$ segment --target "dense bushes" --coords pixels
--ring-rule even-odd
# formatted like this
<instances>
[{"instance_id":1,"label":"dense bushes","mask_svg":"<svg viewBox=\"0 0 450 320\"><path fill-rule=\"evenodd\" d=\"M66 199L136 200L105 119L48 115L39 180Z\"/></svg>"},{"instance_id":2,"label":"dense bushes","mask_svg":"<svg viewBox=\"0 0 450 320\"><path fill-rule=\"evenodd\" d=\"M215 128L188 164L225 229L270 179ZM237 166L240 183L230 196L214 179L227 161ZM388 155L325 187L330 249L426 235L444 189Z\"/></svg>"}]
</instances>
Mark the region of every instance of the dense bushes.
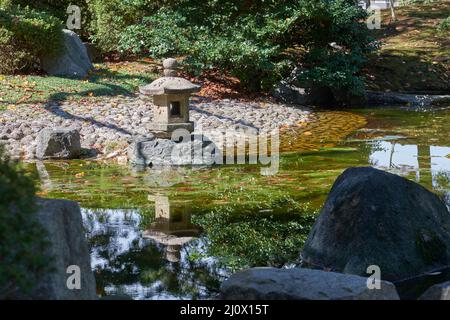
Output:
<instances>
[{"instance_id":1,"label":"dense bushes","mask_svg":"<svg viewBox=\"0 0 450 320\"><path fill-rule=\"evenodd\" d=\"M365 22L366 12L355 5L355 0L325 0L315 1L309 0L291 1L283 0L265 1L261 0L225 2L211 1L183 0L181 5L165 4L153 14L142 18L139 22L128 26L119 36L118 49L135 53L144 52L156 57L162 57L170 55L184 55L188 66L195 71L213 68L227 71L239 78L246 87L256 90L269 89L295 64L304 64L306 68L302 80L306 86L317 85L336 87L341 90L347 90L352 94L361 94L362 82L357 75L365 53L373 48Z\"/></svg>"},{"instance_id":2,"label":"dense bushes","mask_svg":"<svg viewBox=\"0 0 450 320\"><path fill-rule=\"evenodd\" d=\"M35 209L35 190L33 182L7 158L3 154L2 150L0 150L0 263L0 299L16 297L19 293L24 294L33 288L39 278L47 269L48 262L46 257L43 253L47 245L43 228L37 223L33 216Z\"/></svg>"},{"instance_id":3,"label":"dense bushes","mask_svg":"<svg viewBox=\"0 0 450 320\"><path fill-rule=\"evenodd\" d=\"M66 13L66 9L68 5L74 2L70 0L32 0L34 1L26 0L0 0L0 4L4 6L14 6L29 7L38 11L45 11L59 18L63 19Z\"/></svg>"},{"instance_id":4,"label":"dense bushes","mask_svg":"<svg viewBox=\"0 0 450 320\"><path fill-rule=\"evenodd\" d=\"M3 6L9 5L10 6L15 6L28 7L37 11L41 12L43 11L57 18L63 23L65 24L69 15L67 11L69 5L75 5L79 7L81 12L81 29L75 30L83 41L88 41L91 34L91 30L92 14L90 8L88 7L88 3L93 3L93 0L35 0L31 1L27 0L0 0L0 6L3 2ZM115 29L110 28L110 31Z\"/></svg>"},{"instance_id":5,"label":"dense bushes","mask_svg":"<svg viewBox=\"0 0 450 320\"><path fill-rule=\"evenodd\" d=\"M156 58L171 56L184 56L188 71L195 73L212 68L236 76L245 87L254 90L269 90L297 64L304 69L299 79L305 87L324 86L353 96L363 93L362 79L357 75L365 53L373 48L365 22L366 12L357 6L355 0L239 0L231 1L203 0L79 0L72 3L82 7L83 27L79 33L86 34L105 52L118 51L124 54L148 54ZM68 1L40 0L30 4L34 9L45 10L64 17ZM1 0L23 5L24 0Z\"/></svg>"},{"instance_id":6,"label":"dense bushes","mask_svg":"<svg viewBox=\"0 0 450 320\"><path fill-rule=\"evenodd\" d=\"M44 55L56 55L61 46L62 40L61 21L48 13L36 11L32 9L12 6L14 7L8 7L0 8L0 54L2 58L0 61L0 73L11 73L28 70L38 67L38 58Z\"/></svg>"},{"instance_id":7,"label":"dense bushes","mask_svg":"<svg viewBox=\"0 0 450 320\"><path fill-rule=\"evenodd\" d=\"M114 51L118 49L118 43L121 35L128 26L141 22L142 18L147 14L153 13L158 1L146 0L91 0L88 4L91 19L88 26L91 33L91 39L104 51Z\"/></svg>"}]
</instances>

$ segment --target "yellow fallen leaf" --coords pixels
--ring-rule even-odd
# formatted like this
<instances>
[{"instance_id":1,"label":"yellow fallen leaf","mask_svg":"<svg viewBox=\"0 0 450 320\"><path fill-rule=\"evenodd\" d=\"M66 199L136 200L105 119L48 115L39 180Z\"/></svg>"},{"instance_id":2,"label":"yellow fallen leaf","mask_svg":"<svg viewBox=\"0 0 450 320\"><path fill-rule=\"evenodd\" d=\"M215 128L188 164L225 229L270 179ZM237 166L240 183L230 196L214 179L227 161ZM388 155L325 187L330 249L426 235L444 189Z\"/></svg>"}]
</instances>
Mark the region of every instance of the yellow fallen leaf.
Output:
<instances>
[{"instance_id":1,"label":"yellow fallen leaf","mask_svg":"<svg viewBox=\"0 0 450 320\"><path fill-rule=\"evenodd\" d=\"M450 158L450 154L449 154L445 156L448 158Z\"/></svg>"},{"instance_id":2,"label":"yellow fallen leaf","mask_svg":"<svg viewBox=\"0 0 450 320\"><path fill-rule=\"evenodd\" d=\"M79 178L84 177L85 173L83 172L80 173L74 175L76 176L74 177Z\"/></svg>"},{"instance_id":3,"label":"yellow fallen leaf","mask_svg":"<svg viewBox=\"0 0 450 320\"><path fill-rule=\"evenodd\" d=\"M30 94L28 95L26 95L20 98L16 103L16 104L20 104L31 98L33 96Z\"/></svg>"},{"instance_id":4,"label":"yellow fallen leaf","mask_svg":"<svg viewBox=\"0 0 450 320\"><path fill-rule=\"evenodd\" d=\"M308 136L312 135L312 132L307 131L303 133L304 135Z\"/></svg>"}]
</instances>

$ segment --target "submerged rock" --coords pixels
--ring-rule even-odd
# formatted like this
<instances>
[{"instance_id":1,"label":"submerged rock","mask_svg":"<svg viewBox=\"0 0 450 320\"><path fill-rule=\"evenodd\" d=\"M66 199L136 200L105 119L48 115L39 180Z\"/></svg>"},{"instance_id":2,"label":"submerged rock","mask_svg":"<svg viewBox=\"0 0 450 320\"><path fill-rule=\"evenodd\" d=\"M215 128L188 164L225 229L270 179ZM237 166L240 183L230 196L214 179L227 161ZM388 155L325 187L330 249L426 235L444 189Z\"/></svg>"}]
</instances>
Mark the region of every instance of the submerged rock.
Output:
<instances>
[{"instance_id":1,"label":"submerged rock","mask_svg":"<svg viewBox=\"0 0 450 320\"><path fill-rule=\"evenodd\" d=\"M387 105L403 105L408 106L412 108L421 108L444 107L450 105L450 95L442 95L420 94L412 94L393 92L384 92L368 91L367 94L368 99L367 104L372 106Z\"/></svg>"},{"instance_id":2,"label":"submerged rock","mask_svg":"<svg viewBox=\"0 0 450 320\"><path fill-rule=\"evenodd\" d=\"M367 285L367 279L362 277L318 270L298 268L288 269L264 268L253 268L245 271L234 274L228 280L224 281L221 287L221 298L228 300L279 300L283 299L296 300L398 300L399 298L394 285L390 282L380 281L380 289L369 289Z\"/></svg>"},{"instance_id":3,"label":"submerged rock","mask_svg":"<svg viewBox=\"0 0 450 320\"><path fill-rule=\"evenodd\" d=\"M170 139L150 137L146 138L140 138L131 143L128 149L128 157L131 164L146 167L182 166L185 165L210 165L214 164L216 151L213 144L209 141L202 141L201 137L198 139L191 135L191 141L183 142L176 142Z\"/></svg>"},{"instance_id":4,"label":"submerged rock","mask_svg":"<svg viewBox=\"0 0 450 320\"><path fill-rule=\"evenodd\" d=\"M90 258L90 254L85 236L80 209L77 203L65 200L45 199L38 199L38 206L37 219L43 226L47 232L50 245L48 250L48 254L52 259L52 266L54 270L42 278L38 285L29 298L35 299L62 300L88 300L97 299L95 278L91 269ZM69 266L75 266L79 267L80 273L80 289L69 289L67 285L68 278L74 273L68 273Z\"/></svg>"},{"instance_id":5,"label":"submerged rock","mask_svg":"<svg viewBox=\"0 0 450 320\"><path fill-rule=\"evenodd\" d=\"M402 177L369 167L348 168L335 182L323 208L306 241L301 257L305 263L340 272L359 275L367 275L366 271L369 265L380 266L382 279L397 280L415 276L450 265L450 215L445 204L438 196L419 185Z\"/></svg>"},{"instance_id":6,"label":"submerged rock","mask_svg":"<svg viewBox=\"0 0 450 320\"><path fill-rule=\"evenodd\" d=\"M57 130L47 129L42 129L39 133L36 139L36 157L39 159L71 159L78 158L81 153L81 148L80 135L78 131L73 129L61 129Z\"/></svg>"}]
</instances>

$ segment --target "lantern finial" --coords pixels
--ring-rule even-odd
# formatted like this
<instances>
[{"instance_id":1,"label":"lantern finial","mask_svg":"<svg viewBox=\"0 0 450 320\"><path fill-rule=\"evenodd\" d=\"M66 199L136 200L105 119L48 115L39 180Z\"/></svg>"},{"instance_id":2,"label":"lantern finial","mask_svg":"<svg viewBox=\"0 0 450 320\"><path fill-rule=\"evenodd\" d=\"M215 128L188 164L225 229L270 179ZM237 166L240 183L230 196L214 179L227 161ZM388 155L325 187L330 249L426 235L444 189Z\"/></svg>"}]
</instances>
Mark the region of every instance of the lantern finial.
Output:
<instances>
[{"instance_id":1,"label":"lantern finial","mask_svg":"<svg viewBox=\"0 0 450 320\"><path fill-rule=\"evenodd\" d=\"M176 77L177 75L178 63L176 59L172 58L168 58L163 61L164 72L164 76L169 77Z\"/></svg>"}]
</instances>

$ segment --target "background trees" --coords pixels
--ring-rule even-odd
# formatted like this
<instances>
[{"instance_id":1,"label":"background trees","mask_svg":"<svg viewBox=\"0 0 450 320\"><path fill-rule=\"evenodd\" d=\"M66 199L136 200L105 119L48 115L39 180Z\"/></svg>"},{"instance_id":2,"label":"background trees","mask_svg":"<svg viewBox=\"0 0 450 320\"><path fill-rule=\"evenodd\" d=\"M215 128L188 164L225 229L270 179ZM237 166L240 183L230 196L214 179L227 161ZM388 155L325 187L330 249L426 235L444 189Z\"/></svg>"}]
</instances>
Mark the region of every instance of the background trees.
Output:
<instances>
[{"instance_id":1,"label":"background trees","mask_svg":"<svg viewBox=\"0 0 450 320\"><path fill-rule=\"evenodd\" d=\"M183 56L187 70L195 74L211 69L230 74L238 78L245 87L254 91L269 90L296 66L301 66L303 70L299 79L305 86L323 86L347 92L351 95L362 95L363 87L359 72L365 53L375 48L365 23L366 12L358 7L355 0L243 0L225 1L209 0L205 1L193 0L79 0L70 2L81 6L83 21L81 36L96 43L103 52L119 52L123 55L146 55L156 58L171 56ZM39 0L27 4L36 10L45 11L62 21L66 15L67 1ZM28 1L16 0L0 0L13 6L22 5L20 12ZM58 43L56 39L48 39L53 43Z\"/></svg>"}]
</instances>

